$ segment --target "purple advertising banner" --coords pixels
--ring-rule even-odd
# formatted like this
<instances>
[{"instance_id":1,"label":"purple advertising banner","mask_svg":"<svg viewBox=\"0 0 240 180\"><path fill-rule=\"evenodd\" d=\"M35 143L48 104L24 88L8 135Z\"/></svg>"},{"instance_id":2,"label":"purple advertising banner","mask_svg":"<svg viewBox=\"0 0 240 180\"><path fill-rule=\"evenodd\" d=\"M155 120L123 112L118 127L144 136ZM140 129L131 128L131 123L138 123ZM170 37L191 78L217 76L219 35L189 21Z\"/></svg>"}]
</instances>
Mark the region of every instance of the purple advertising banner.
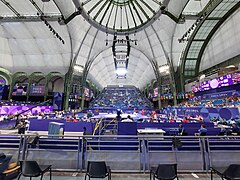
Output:
<instances>
[{"instance_id":1,"label":"purple advertising banner","mask_svg":"<svg viewBox=\"0 0 240 180\"><path fill-rule=\"evenodd\" d=\"M221 99L226 97L235 96L240 96L240 91L227 91L225 92L221 92L208 94L204 94L202 97L202 99Z\"/></svg>"},{"instance_id":2,"label":"purple advertising banner","mask_svg":"<svg viewBox=\"0 0 240 180\"><path fill-rule=\"evenodd\" d=\"M212 99L210 100L219 99L223 99L227 97L236 96L240 96L240 91L232 90L231 91L227 91L212 93L205 94L197 96L196 95L193 99L192 97L193 100L197 100Z\"/></svg>"},{"instance_id":3,"label":"purple advertising banner","mask_svg":"<svg viewBox=\"0 0 240 180\"><path fill-rule=\"evenodd\" d=\"M0 77L0 85L5 85L6 83L5 79L4 79Z\"/></svg>"},{"instance_id":4,"label":"purple advertising banner","mask_svg":"<svg viewBox=\"0 0 240 180\"><path fill-rule=\"evenodd\" d=\"M53 109L56 110L62 110L63 108L63 100L64 94L61 92L53 92L54 94L53 105Z\"/></svg>"},{"instance_id":5,"label":"purple advertising banner","mask_svg":"<svg viewBox=\"0 0 240 180\"><path fill-rule=\"evenodd\" d=\"M28 84L24 83L22 84L16 84L13 88L12 96L26 96L27 94L27 90Z\"/></svg>"},{"instance_id":6,"label":"purple advertising banner","mask_svg":"<svg viewBox=\"0 0 240 180\"><path fill-rule=\"evenodd\" d=\"M183 116L187 117L189 115L192 117L196 117L196 115L201 115L204 119L205 123L206 122L210 121L211 118L217 117L219 118L228 120L234 118L239 117L239 112L238 108L214 108L196 107L177 107L179 108L174 108L175 114L177 114L179 116Z\"/></svg>"},{"instance_id":7,"label":"purple advertising banner","mask_svg":"<svg viewBox=\"0 0 240 180\"><path fill-rule=\"evenodd\" d=\"M0 106L0 115L17 114L27 110L33 107L34 106ZM51 112L53 111L53 107L51 106L38 106L30 110L30 111L32 114L36 114L40 112ZM27 112L25 113L27 114L29 111Z\"/></svg>"},{"instance_id":8,"label":"purple advertising banner","mask_svg":"<svg viewBox=\"0 0 240 180\"><path fill-rule=\"evenodd\" d=\"M192 85L192 90L193 92L204 91L218 88L232 85L234 84L233 78L232 74L227 74L229 75L225 75L211 80L205 81L199 84L194 85L193 87ZM235 77L236 79L236 76Z\"/></svg>"},{"instance_id":9,"label":"purple advertising banner","mask_svg":"<svg viewBox=\"0 0 240 180\"><path fill-rule=\"evenodd\" d=\"M4 92L4 88L5 86L0 84L0 100L1 100Z\"/></svg>"}]
</instances>

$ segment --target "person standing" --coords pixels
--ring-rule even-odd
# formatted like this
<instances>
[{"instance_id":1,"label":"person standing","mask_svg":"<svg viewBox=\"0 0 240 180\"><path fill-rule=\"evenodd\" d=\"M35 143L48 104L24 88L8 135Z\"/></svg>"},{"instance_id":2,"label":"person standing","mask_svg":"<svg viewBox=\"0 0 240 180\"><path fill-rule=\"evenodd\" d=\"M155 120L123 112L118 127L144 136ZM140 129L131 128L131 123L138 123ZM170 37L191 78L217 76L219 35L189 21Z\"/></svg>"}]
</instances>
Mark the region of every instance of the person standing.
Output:
<instances>
[{"instance_id":1,"label":"person standing","mask_svg":"<svg viewBox=\"0 0 240 180\"><path fill-rule=\"evenodd\" d=\"M183 126L183 124L179 124L178 135L181 136L187 136L187 134L188 134Z\"/></svg>"},{"instance_id":2,"label":"person standing","mask_svg":"<svg viewBox=\"0 0 240 180\"><path fill-rule=\"evenodd\" d=\"M18 125L18 134L25 134L26 127L26 123L24 119L21 119L21 120Z\"/></svg>"}]
</instances>

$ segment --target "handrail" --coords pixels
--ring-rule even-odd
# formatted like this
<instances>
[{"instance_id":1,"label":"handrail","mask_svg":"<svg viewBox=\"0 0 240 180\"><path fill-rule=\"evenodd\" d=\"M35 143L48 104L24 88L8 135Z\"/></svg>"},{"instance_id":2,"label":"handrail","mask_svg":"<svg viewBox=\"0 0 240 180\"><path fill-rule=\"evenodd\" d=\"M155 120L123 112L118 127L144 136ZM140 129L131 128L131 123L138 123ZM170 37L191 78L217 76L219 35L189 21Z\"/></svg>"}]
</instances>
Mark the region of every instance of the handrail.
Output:
<instances>
[{"instance_id":1,"label":"handrail","mask_svg":"<svg viewBox=\"0 0 240 180\"><path fill-rule=\"evenodd\" d=\"M94 136L96 132L103 120L104 119L99 119L96 124L93 132L93 134Z\"/></svg>"},{"instance_id":2,"label":"handrail","mask_svg":"<svg viewBox=\"0 0 240 180\"><path fill-rule=\"evenodd\" d=\"M69 139L64 139L64 137L74 137L74 138L78 137L83 138L81 137L90 138L98 138L96 137L103 138L103 137L110 138L114 138L121 137L128 138L126 137L133 138L146 138L144 139L153 138L158 138L171 139L175 137L175 138L186 139L198 139L205 138L203 139L211 138L224 140L224 139L228 138L231 140L235 138L239 138L240 140L240 136L238 135L232 135L224 136L226 135L217 136L213 135L205 136L161 136L152 134L144 135L138 134L140 135L61 135L61 138L57 139L51 138L48 139L51 140L67 140ZM21 135L23 137L35 136L37 135L35 134L20 134L22 135L16 134L0 134L0 137L19 137L20 139ZM39 134L36 136L42 137L47 137L50 135L39 135ZM51 135L51 137L59 137L59 135Z\"/></svg>"},{"instance_id":3,"label":"handrail","mask_svg":"<svg viewBox=\"0 0 240 180\"><path fill-rule=\"evenodd\" d=\"M104 124L104 125L101 130L101 131L105 128L109 126L111 123L112 122L113 122L117 119L115 118L111 120L108 124Z\"/></svg>"},{"instance_id":4,"label":"handrail","mask_svg":"<svg viewBox=\"0 0 240 180\"><path fill-rule=\"evenodd\" d=\"M138 167L142 168L142 172L148 171L148 168L158 162L158 158L165 158L166 161L170 156L170 163L174 158L175 156L182 157L176 159L180 166L185 164L192 168L188 164L192 162L188 157L193 159L196 158L193 162L193 167L201 171L209 170L208 169L212 163L210 161L214 160L214 162L218 160L211 154L231 152L227 147L236 147L230 143L234 141L239 142L240 140L240 136L227 136L227 138L233 138L231 139L223 139L225 140L227 144L218 145L210 144L208 142L213 142L224 141L220 138L226 138L226 136L171 136L147 135L63 135L63 139L56 135L51 135L51 138L47 139L48 135L40 135L39 143L36 148L29 146L28 141L29 137L37 135L32 134L18 135L9 135L9 137L19 137L19 148L8 148L4 147L7 135L0 134L0 146L0 150L4 152L14 152L18 149L19 154L14 156L18 159L17 160L37 158L41 161L45 162L45 160L52 161L55 165L59 166L59 160L62 161L61 166L62 167L66 168L68 163L72 164L71 168L78 170L84 169L85 165L88 160L105 160L104 158L114 157L119 158L119 163L124 163L126 159L121 159L124 157L129 158L126 160L131 161L132 157L135 157L134 162L142 164ZM171 140L174 138L179 138L183 145L183 149L179 148L176 150L173 146ZM225 161L236 161L240 160L234 156L229 155L231 158ZM227 149L219 150L212 150L212 148L220 146ZM238 154L240 153L240 142L235 152ZM17 144L10 141L8 145L15 145ZM47 141L51 142L56 140L56 143L48 144ZM66 140L69 144L63 144ZM107 160L113 163L111 159L106 159ZM186 142L193 143L192 146ZM75 164L70 162L75 160ZM1 137L3 137L3 141L1 141ZM61 155L61 159L57 158ZM194 149L197 147L201 149ZM73 149L70 147L76 147ZM148 149L152 147L154 149ZM150 161L149 158L153 158Z\"/></svg>"}]
</instances>

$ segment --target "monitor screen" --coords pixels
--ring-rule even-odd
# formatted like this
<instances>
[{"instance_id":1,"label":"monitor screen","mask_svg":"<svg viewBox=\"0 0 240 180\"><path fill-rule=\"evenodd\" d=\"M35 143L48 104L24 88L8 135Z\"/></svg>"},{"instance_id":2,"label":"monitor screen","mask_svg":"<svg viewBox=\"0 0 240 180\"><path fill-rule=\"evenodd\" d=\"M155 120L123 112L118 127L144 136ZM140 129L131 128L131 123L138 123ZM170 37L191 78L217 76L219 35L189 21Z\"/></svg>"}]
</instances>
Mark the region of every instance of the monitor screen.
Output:
<instances>
[{"instance_id":1,"label":"monitor screen","mask_svg":"<svg viewBox=\"0 0 240 180\"><path fill-rule=\"evenodd\" d=\"M0 77L0 85L5 85L6 83L5 79L4 79Z\"/></svg>"},{"instance_id":2,"label":"monitor screen","mask_svg":"<svg viewBox=\"0 0 240 180\"><path fill-rule=\"evenodd\" d=\"M153 97L158 97L158 88L154 88L154 92Z\"/></svg>"},{"instance_id":3,"label":"monitor screen","mask_svg":"<svg viewBox=\"0 0 240 180\"><path fill-rule=\"evenodd\" d=\"M15 96L26 96L27 92L27 90L28 84L16 84L13 88L13 90L12 95Z\"/></svg>"},{"instance_id":4,"label":"monitor screen","mask_svg":"<svg viewBox=\"0 0 240 180\"><path fill-rule=\"evenodd\" d=\"M1 101L3 96L5 85L1 85L0 83L0 99Z\"/></svg>"},{"instance_id":5,"label":"monitor screen","mask_svg":"<svg viewBox=\"0 0 240 180\"><path fill-rule=\"evenodd\" d=\"M218 88L232 85L234 84L234 81L232 77L232 74L227 74L229 75L223 75L225 76L218 77L214 79L202 82L199 84L195 84L197 85L192 86L192 92L205 91Z\"/></svg>"},{"instance_id":6,"label":"monitor screen","mask_svg":"<svg viewBox=\"0 0 240 180\"><path fill-rule=\"evenodd\" d=\"M45 92L45 86L43 85L31 85L30 90L30 96L44 96Z\"/></svg>"},{"instance_id":7,"label":"monitor screen","mask_svg":"<svg viewBox=\"0 0 240 180\"><path fill-rule=\"evenodd\" d=\"M85 97L90 97L89 94L90 96L89 91L89 90L90 89L86 88L85 87L84 92Z\"/></svg>"},{"instance_id":8,"label":"monitor screen","mask_svg":"<svg viewBox=\"0 0 240 180\"><path fill-rule=\"evenodd\" d=\"M240 72L235 72L237 73L232 74L232 79L234 84L238 84L240 81Z\"/></svg>"}]
</instances>

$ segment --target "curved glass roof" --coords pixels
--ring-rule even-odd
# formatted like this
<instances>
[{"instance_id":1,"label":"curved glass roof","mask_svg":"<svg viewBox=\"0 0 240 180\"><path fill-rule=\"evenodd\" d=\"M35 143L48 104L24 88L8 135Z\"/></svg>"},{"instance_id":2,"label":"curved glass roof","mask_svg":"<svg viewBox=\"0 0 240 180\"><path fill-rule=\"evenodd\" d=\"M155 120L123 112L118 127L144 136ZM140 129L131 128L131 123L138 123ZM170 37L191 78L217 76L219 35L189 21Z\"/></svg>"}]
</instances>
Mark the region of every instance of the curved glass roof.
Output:
<instances>
[{"instance_id":1,"label":"curved glass roof","mask_svg":"<svg viewBox=\"0 0 240 180\"><path fill-rule=\"evenodd\" d=\"M185 60L183 68L184 68L184 75L187 76L194 76L198 75L199 71L199 64L200 62L205 48L214 33L218 28L230 14L234 12L234 9L238 8L240 3L239 0L222 0L218 2L220 3L216 3L208 7L210 8L205 11L207 12L206 17L203 18L203 20L195 30L191 36L191 37L190 41L189 41L185 51L185 56L184 60Z\"/></svg>"},{"instance_id":2,"label":"curved glass roof","mask_svg":"<svg viewBox=\"0 0 240 180\"><path fill-rule=\"evenodd\" d=\"M194 21L189 17L184 24L178 23L173 19L179 19L183 10L186 12L193 11L199 12L205 7L199 6L204 1L206 4L209 0L203 0L199 1L191 0L84 0L54 0L49 1L37 0L23 0L21 1L11 0L0 1L0 66L6 69L13 74L17 72L24 72L29 75L35 72L41 72L46 75L52 72L57 72L64 75L72 69L76 65L83 68L85 77L100 87L108 85L118 85L123 84L134 85L140 89L146 86L152 79L156 79L159 68L166 64L170 65L171 63L177 68L180 63L181 54L185 44L177 43L179 38ZM125 79L120 79L116 78L116 70L112 48L115 34L117 30L117 40L125 39L126 42L130 42L130 48L128 59L127 75ZM213 21L218 19L220 15L214 15L205 20ZM117 44L116 52L123 51L121 44ZM232 0L222 7L228 11L229 9L227 4L232 4ZM63 44L56 35L56 31L65 43ZM48 23L46 24L39 15L43 13L44 18ZM193 41L197 47L201 45L198 41ZM188 3L193 4L186 9L185 7ZM191 9L198 4L199 9ZM58 21L63 17L66 22ZM106 29L109 33L111 29L112 34L106 34ZM117 53L118 56L122 56L122 53ZM124 37L129 36L129 41ZM161 14L163 8L165 13ZM135 34L129 33L139 31ZM204 29L201 31L204 36ZM223 13L221 9L218 13ZM190 61L185 65L191 64Z\"/></svg>"},{"instance_id":3,"label":"curved glass roof","mask_svg":"<svg viewBox=\"0 0 240 180\"><path fill-rule=\"evenodd\" d=\"M100 0L102 1L96 0L80 0L81 6L85 15L88 16L88 20L94 24L99 26L107 32L112 33L130 33L139 30L149 24L157 18L160 14L160 10L163 5L162 0Z\"/></svg>"}]
</instances>

